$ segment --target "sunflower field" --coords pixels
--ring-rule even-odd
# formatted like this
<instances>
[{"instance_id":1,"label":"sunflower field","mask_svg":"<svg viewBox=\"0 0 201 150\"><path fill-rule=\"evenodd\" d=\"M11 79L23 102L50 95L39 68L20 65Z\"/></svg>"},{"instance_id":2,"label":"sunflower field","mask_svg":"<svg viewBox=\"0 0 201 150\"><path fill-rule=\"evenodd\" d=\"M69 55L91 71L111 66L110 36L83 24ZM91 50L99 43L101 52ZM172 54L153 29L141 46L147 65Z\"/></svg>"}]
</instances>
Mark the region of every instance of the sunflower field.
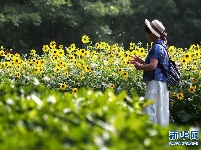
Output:
<instances>
[{"instance_id":1,"label":"sunflower field","mask_svg":"<svg viewBox=\"0 0 201 150\"><path fill-rule=\"evenodd\" d=\"M166 144L161 143L167 142L168 138L164 139L150 139L155 133L163 137L168 131L156 126L147 123L143 127L142 123L147 122L147 116L140 114L140 110L150 103L145 100L141 104L138 99L144 99L145 85L142 81L142 72L137 70L128 62L133 54L144 59L151 44L143 48L142 43L130 43L128 50L124 49L124 47L117 44L110 44L106 42L93 43L88 35L84 35L81 39L83 46L78 48L74 42L70 46L58 45L54 40L42 47L43 55L36 54L36 50L32 49L29 54L21 54L9 52L2 45L0 48L0 58L1 56L0 68L1 94L2 100L0 104L3 109L0 113L4 116L0 128L4 144L1 148L8 148L12 145L14 150L17 144L21 149L28 147L37 148L43 146L47 149L68 149L76 143L78 143L74 149L108 149L106 148L117 149L114 145L118 143L119 149L127 149L135 147L135 149L155 149L154 144L162 145L162 149L168 148ZM181 81L179 85L174 87L170 87L170 112L171 128L175 127L174 125L200 126L201 122L201 105L200 101L201 75L201 67L200 44L194 44L186 48L177 48L173 46L169 46L169 56L179 64L181 75ZM139 137L139 141L142 141L142 137L150 133L141 145L137 141L132 144L132 139L137 138L129 132L136 132ZM30 137L31 141L25 138L19 143L7 144L5 139L16 141L21 135L25 137ZM50 138L51 146L44 142L49 137L51 137L51 132L55 134ZM132 121L136 122L136 127L131 126ZM70 135L67 138L64 132L66 132ZM134 121L137 118L141 118L138 122ZM64 122L69 122L67 127ZM128 141L122 141L124 137ZM155 128L152 133L151 127ZM126 125L121 123L127 121ZM141 128L146 126L147 130ZM115 102L118 105L111 104ZM116 130L119 131L117 136ZM93 129L90 133L90 128ZM40 101L44 99L47 101ZM119 124L117 123L119 118ZM10 135L13 135L11 139Z\"/></svg>"}]
</instances>

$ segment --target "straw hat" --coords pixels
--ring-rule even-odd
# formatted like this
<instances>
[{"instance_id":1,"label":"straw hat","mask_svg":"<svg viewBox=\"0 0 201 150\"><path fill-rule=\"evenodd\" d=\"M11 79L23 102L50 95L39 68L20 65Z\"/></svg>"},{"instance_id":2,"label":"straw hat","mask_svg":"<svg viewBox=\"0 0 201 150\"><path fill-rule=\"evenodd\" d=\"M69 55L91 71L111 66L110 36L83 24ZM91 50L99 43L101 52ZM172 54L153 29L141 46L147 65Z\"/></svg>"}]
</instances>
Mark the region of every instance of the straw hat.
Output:
<instances>
[{"instance_id":1,"label":"straw hat","mask_svg":"<svg viewBox=\"0 0 201 150\"><path fill-rule=\"evenodd\" d=\"M161 33L163 33L165 29L165 28L161 22L157 20L156 19L151 22L149 20L145 19L145 23L147 27L151 30L152 33L158 37L160 37Z\"/></svg>"}]
</instances>

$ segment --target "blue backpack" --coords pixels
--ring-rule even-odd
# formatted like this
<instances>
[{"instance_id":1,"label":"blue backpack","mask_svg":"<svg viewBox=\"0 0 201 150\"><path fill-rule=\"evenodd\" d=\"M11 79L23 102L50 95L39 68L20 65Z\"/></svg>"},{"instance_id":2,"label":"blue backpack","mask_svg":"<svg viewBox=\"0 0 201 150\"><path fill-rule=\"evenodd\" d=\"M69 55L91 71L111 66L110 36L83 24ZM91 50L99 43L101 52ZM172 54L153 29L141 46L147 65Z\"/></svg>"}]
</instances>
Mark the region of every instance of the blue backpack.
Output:
<instances>
[{"instance_id":1,"label":"blue backpack","mask_svg":"<svg viewBox=\"0 0 201 150\"><path fill-rule=\"evenodd\" d=\"M160 43L156 43L156 44L160 44L161 45L166 49L168 55L169 61L168 63L169 65L167 72L164 67L160 64L160 63L159 61L158 65L161 69L163 73L164 73L166 77L166 81L168 86L174 86L179 84L181 76L179 67L178 66L175 61L174 61L169 57L167 45L165 44Z\"/></svg>"}]
</instances>

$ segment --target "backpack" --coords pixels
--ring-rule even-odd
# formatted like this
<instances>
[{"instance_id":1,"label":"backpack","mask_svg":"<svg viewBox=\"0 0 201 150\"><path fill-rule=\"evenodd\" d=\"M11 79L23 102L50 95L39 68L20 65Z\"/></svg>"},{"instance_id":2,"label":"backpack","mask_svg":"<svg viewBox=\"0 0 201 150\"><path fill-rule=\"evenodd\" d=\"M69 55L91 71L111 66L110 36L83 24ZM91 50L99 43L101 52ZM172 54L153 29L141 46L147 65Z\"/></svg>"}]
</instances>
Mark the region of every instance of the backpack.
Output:
<instances>
[{"instance_id":1,"label":"backpack","mask_svg":"<svg viewBox=\"0 0 201 150\"><path fill-rule=\"evenodd\" d=\"M161 65L159 61L158 65L162 71L165 75L166 77L166 81L168 86L177 86L175 85L179 84L180 80L180 76L181 76L179 67L178 66L175 61L174 61L170 58L168 53L168 49L166 45L159 43L157 43L155 44L159 44L163 46L166 50L169 60L168 65L169 63L168 71L166 71L162 65Z\"/></svg>"}]
</instances>

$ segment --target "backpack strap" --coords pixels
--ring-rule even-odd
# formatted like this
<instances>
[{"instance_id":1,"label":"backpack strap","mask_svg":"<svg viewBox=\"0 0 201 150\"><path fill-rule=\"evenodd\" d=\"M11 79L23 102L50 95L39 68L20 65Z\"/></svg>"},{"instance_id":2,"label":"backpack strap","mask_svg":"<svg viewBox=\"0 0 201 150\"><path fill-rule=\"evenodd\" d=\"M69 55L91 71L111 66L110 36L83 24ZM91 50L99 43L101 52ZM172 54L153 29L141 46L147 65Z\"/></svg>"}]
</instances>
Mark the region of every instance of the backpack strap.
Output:
<instances>
[{"instance_id":1,"label":"backpack strap","mask_svg":"<svg viewBox=\"0 0 201 150\"><path fill-rule=\"evenodd\" d=\"M162 64L158 61L158 65L161 70L163 74L167 75L167 72L169 71L166 71ZM159 44L164 47L167 53L169 61L170 59L168 51L168 46L164 43L156 43L153 45L158 44Z\"/></svg>"},{"instance_id":2,"label":"backpack strap","mask_svg":"<svg viewBox=\"0 0 201 150\"><path fill-rule=\"evenodd\" d=\"M161 43L157 42L159 43L154 43L154 45L157 44L159 44L164 47L167 53L169 59L170 59L168 49L168 45L164 43Z\"/></svg>"}]
</instances>

